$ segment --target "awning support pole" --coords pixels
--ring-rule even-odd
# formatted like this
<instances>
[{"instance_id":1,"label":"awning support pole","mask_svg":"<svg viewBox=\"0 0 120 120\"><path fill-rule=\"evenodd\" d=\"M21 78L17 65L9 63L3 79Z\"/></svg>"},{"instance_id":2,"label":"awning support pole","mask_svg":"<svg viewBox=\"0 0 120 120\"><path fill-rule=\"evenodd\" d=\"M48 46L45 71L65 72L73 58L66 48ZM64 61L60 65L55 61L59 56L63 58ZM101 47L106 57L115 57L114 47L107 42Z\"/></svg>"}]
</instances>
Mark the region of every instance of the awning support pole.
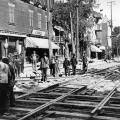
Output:
<instances>
[{"instance_id":1,"label":"awning support pole","mask_svg":"<svg viewBox=\"0 0 120 120\"><path fill-rule=\"evenodd\" d=\"M50 2L51 1L47 0L47 25L48 35L48 39L49 53L49 61L51 59L52 53L51 41L50 32Z\"/></svg>"}]
</instances>

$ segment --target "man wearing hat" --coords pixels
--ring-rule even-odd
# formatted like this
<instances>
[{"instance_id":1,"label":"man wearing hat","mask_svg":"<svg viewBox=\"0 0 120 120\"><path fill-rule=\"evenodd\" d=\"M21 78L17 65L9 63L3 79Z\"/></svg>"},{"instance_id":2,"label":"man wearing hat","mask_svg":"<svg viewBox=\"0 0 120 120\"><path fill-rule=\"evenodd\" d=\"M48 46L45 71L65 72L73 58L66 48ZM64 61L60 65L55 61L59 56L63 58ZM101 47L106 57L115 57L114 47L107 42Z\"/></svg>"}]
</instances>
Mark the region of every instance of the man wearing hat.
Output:
<instances>
[{"instance_id":1,"label":"man wearing hat","mask_svg":"<svg viewBox=\"0 0 120 120\"><path fill-rule=\"evenodd\" d=\"M77 74L76 73L76 70L77 60L75 56L75 54L73 54L73 55L70 62L71 62L73 75Z\"/></svg>"},{"instance_id":2,"label":"man wearing hat","mask_svg":"<svg viewBox=\"0 0 120 120\"><path fill-rule=\"evenodd\" d=\"M51 76L52 74L55 78L55 67L56 61L55 60L55 56L52 56L51 60L50 61L50 70Z\"/></svg>"},{"instance_id":3,"label":"man wearing hat","mask_svg":"<svg viewBox=\"0 0 120 120\"><path fill-rule=\"evenodd\" d=\"M43 58L41 58L40 68L42 73L42 80L40 80L45 82L47 79L47 70L49 66L49 60L46 53L44 53Z\"/></svg>"},{"instance_id":4,"label":"man wearing hat","mask_svg":"<svg viewBox=\"0 0 120 120\"><path fill-rule=\"evenodd\" d=\"M65 59L63 63L63 67L65 72L65 76L70 75L69 66L70 66L70 62L66 56Z\"/></svg>"}]
</instances>

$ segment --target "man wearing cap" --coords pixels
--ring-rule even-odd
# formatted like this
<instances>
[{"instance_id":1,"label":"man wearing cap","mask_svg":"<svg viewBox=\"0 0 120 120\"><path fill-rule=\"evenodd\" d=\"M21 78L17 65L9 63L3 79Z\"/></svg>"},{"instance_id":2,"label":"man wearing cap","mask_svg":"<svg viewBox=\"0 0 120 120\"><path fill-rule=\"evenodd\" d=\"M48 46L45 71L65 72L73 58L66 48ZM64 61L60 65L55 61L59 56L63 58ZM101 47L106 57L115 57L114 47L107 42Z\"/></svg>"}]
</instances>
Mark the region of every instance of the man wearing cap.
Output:
<instances>
[{"instance_id":1,"label":"man wearing cap","mask_svg":"<svg viewBox=\"0 0 120 120\"><path fill-rule=\"evenodd\" d=\"M39 58L39 57L36 53L36 51L33 51L33 53L31 57L32 63L32 67L34 71L36 71L37 63L37 62Z\"/></svg>"},{"instance_id":2,"label":"man wearing cap","mask_svg":"<svg viewBox=\"0 0 120 120\"><path fill-rule=\"evenodd\" d=\"M41 58L40 68L42 73L42 80L40 80L45 82L47 79L47 70L49 66L49 60L46 53L44 53L43 58Z\"/></svg>"},{"instance_id":3,"label":"man wearing cap","mask_svg":"<svg viewBox=\"0 0 120 120\"><path fill-rule=\"evenodd\" d=\"M50 70L51 76L52 74L55 78L55 71L56 73L55 68L56 61L55 60L55 56L52 56L51 61L50 59L50 64L51 72Z\"/></svg>"},{"instance_id":4,"label":"man wearing cap","mask_svg":"<svg viewBox=\"0 0 120 120\"><path fill-rule=\"evenodd\" d=\"M70 62L67 57L66 57L63 63L63 67L65 71L65 76L70 75L69 66L70 66Z\"/></svg>"},{"instance_id":5,"label":"man wearing cap","mask_svg":"<svg viewBox=\"0 0 120 120\"><path fill-rule=\"evenodd\" d=\"M75 55L74 53L72 59L71 57L71 62L73 75L77 74L76 73L76 70L77 60L75 56Z\"/></svg>"},{"instance_id":6,"label":"man wearing cap","mask_svg":"<svg viewBox=\"0 0 120 120\"><path fill-rule=\"evenodd\" d=\"M0 115L3 115L6 111L7 113L7 111L9 107L9 79L11 78L11 74L10 71L9 66L2 61L2 58L0 58Z\"/></svg>"}]
</instances>

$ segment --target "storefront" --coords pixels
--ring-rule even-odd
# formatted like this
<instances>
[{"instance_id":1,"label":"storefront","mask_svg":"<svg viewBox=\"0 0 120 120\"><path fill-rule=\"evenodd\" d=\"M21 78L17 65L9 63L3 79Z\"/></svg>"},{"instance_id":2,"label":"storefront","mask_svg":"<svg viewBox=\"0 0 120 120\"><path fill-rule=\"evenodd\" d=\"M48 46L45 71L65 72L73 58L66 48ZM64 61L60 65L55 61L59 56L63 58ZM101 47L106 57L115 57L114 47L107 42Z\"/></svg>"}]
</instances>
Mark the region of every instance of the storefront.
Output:
<instances>
[{"instance_id":1,"label":"storefront","mask_svg":"<svg viewBox=\"0 0 120 120\"><path fill-rule=\"evenodd\" d=\"M36 51L37 55L39 55L39 58L41 58L45 52L46 54L47 52L48 57L49 55L49 48L48 41L49 43L48 39L43 38L31 37L26 37L25 41L25 45L26 51L27 61L31 61L30 58L30 57L33 53L33 51ZM56 53L59 48L59 46L55 44L55 43L51 41L51 46L53 54L56 50Z\"/></svg>"},{"instance_id":2,"label":"storefront","mask_svg":"<svg viewBox=\"0 0 120 120\"><path fill-rule=\"evenodd\" d=\"M24 46L24 40L26 37L26 35L21 35L17 33L6 32L4 31L0 31L0 57L5 57L6 56L10 53L14 54L16 51L19 55L21 52L24 52L24 48L25 44Z\"/></svg>"},{"instance_id":3,"label":"storefront","mask_svg":"<svg viewBox=\"0 0 120 120\"><path fill-rule=\"evenodd\" d=\"M91 58L95 58L98 59L99 55L99 54L103 53L102 52L99 48L94 45L92 45L90 46L91 52Z\"/></svg>"}]
</instances>

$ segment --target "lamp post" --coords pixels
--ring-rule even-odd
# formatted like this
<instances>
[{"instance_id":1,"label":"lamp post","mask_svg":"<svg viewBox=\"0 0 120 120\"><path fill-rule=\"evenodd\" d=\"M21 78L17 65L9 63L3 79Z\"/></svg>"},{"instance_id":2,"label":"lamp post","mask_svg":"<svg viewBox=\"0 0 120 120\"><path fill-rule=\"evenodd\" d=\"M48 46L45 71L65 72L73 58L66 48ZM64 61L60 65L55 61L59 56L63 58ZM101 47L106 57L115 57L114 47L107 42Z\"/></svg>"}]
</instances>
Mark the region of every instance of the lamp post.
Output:
<instances>
[{"instance_id":1,"label":"lamp post","mask_svg":"<svg viewBox=\"0 0 120 120\"><path fill-rule=\"evenodd\" d=\"M7 57L8 51L8 42L6 38L5 40L4 46L5 50L5 57Z\"/></svg>"}]
</instances>

